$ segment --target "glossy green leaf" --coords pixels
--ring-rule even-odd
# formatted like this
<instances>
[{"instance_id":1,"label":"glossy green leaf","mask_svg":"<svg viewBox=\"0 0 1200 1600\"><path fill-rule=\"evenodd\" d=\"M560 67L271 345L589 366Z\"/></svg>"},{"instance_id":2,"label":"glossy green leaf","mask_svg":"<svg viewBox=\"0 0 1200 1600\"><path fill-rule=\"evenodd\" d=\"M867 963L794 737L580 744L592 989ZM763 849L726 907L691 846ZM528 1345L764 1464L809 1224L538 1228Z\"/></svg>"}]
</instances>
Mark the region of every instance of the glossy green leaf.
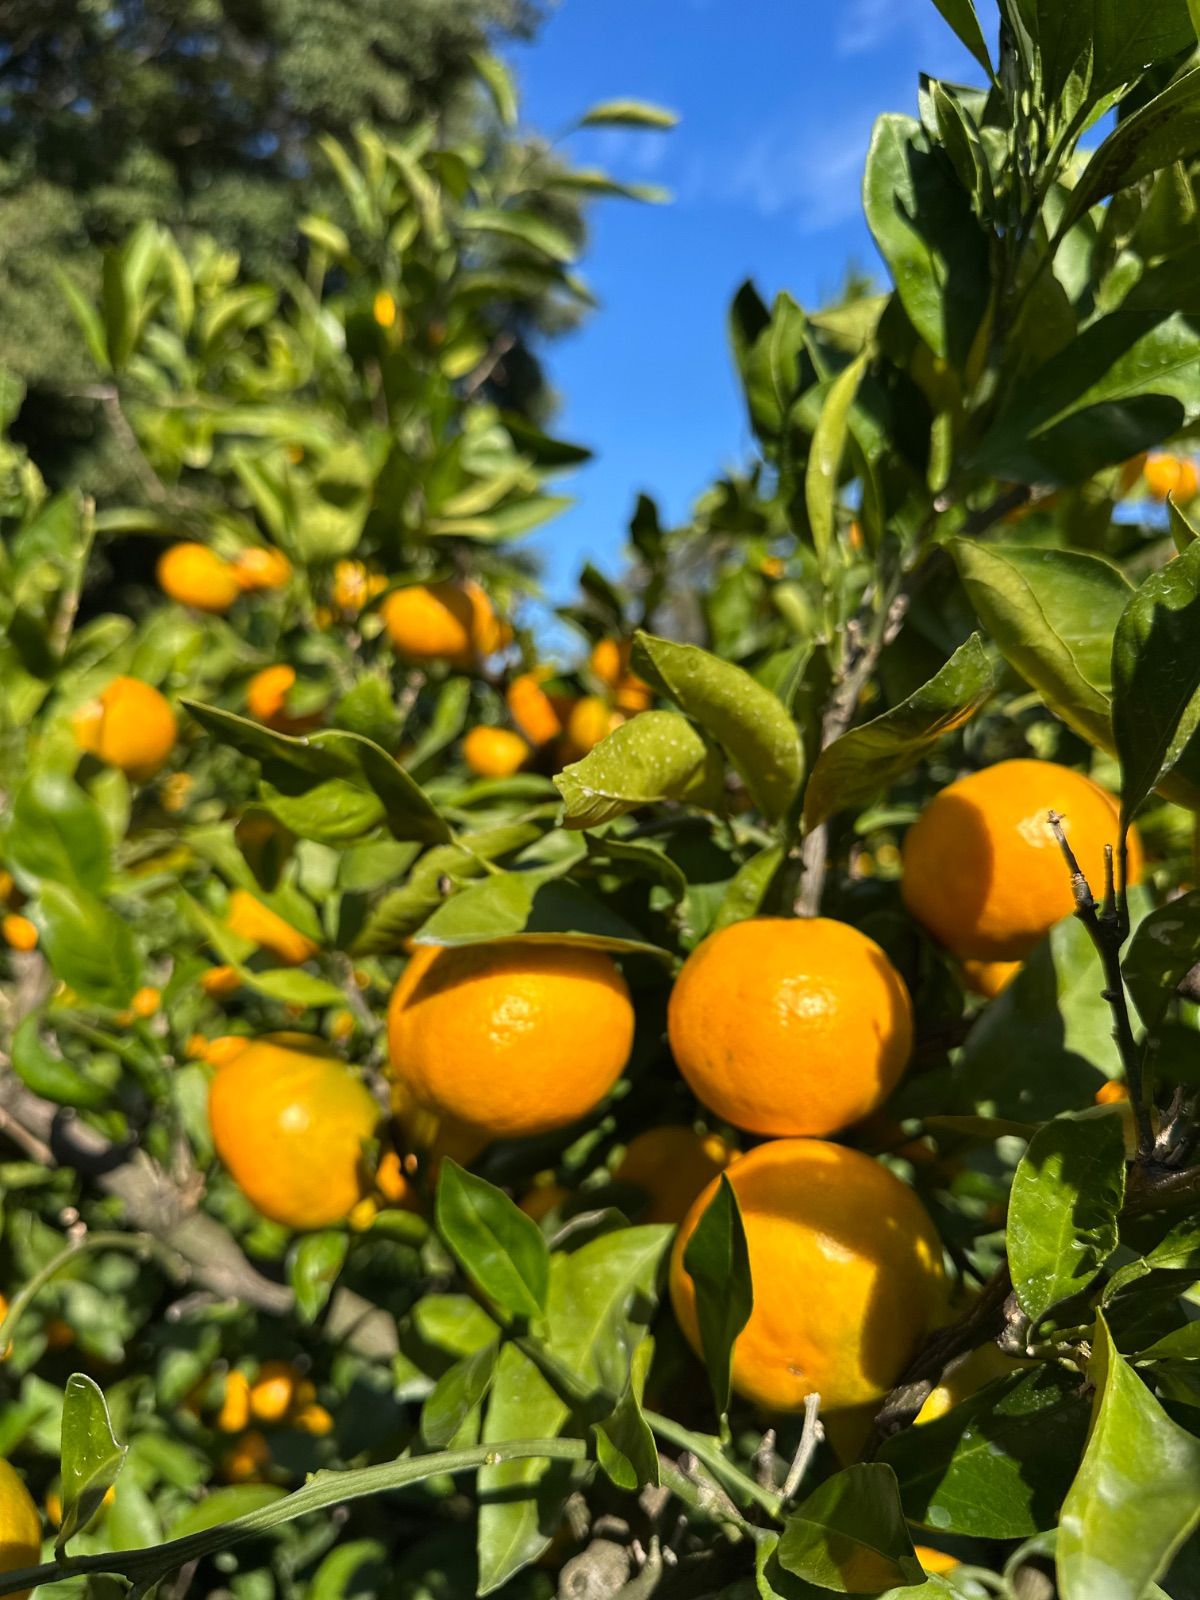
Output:
<instances>
[{"instance_id":1,"label":"glossy green leaf","mask_svg":"<svg viewBox=\"0 0 1200 1600\"><path fill-rule=\"evenodd\" d=\"M800 390L805 372L805 355L808 325L804 311L788 293L779 293L768 313L751 285L745 285L731 307L731 332L752 425L760 436L772 441L783 432L789 413Z\"/></svg>"},{"instance_id":2,"label":"glossy green leaf","mask_svg":"<svg viewBox=\"0 0 1200 1600\"><path fill-rule=\"evenodd\" d=\"M610 1415L594 1426L597 1457L602 1468L617 1488L633 1493L648 1485L658 1486L660 1479L659 1457L654 1435L642 1411L642 1396L654 1349L653 1339L645 1338L635 1348L630 1364L630 1370L616 1405Z\"/></svg>"},{"instance_id":3,"label":"glossy green leaf","mask_svg":"<svg viewBox=\"0 0 1200 1600\"><path fill-rule=\"evenodd\" d=\"M118 1443L113 1432L106 1400L99 1386L88 1376L76 1372L68 1380L65 1388L62 1417L61 1472L63 1516L56 1540L56 1551L61 1554L71 1537L85 1527L98 1510L107 1491L117 1479L125 1459L127 1446Z\"/></svg>"},{"instance_id":4,"label":"glossy green leaf","mask_svg":"<svg viewBox=\"0 0 1200 1600\"><path fill-rule=\"evenodd\" d=\"M675 127L679 120L678 114L666 108L644 101L632 99L613 99L598 103L587 110L579 120L579 127L594 126L625 127L666 130Z\"/></svg>"},{"instance_id":5,"label":"glossy green leaf","mask_svg":"<svg viewBox=\"0 0 1200 1600\"><path fill-rule=\"evenodd\" d=\"M1089 1376L1095 1388L1092 1425L1083 1461L1062 1509L1056 1553L1058 1584L1062 1600L1140 1600L1148 1586L1164 1573L1172 1557L1200 1522L1200 1441L1173 1421L1116 1349L1103 1316L1097 1318Z\"/></svg>"},{"instance_id":6,"label":"glossy green leaf","mask_svg":"<svg viewBox=\"0 0 1200 1600\"><path fill-rule=\"evenodd\" d=\"M813 1492L786 1521L775 1554L781 1567L803 1580L838 1593L876 1594L887 1588L921 1583L925 1575L916 1557L901 1504L896 1476L891 1467L882 1462L863 1462L836 1473Z\"/></svg>"},{"instance_id":7,"label":"glossy green leaf","mask_svg":"<svg viewBox=\"0 0 1200 1600\"><path fill-rule=\"evenodd\" d=\"M117 1009L126 1008L139 984L141 969L129 923L93 895L75 891L55 882L43 882L32 914L40 929L42 949L56 976L88 1001Z\"/></svg>"},{"instance_id":8,"label":"glossy green leaf","mask_svg":"<svg viewBox=\"0 0 1200 1600\"><path fill-rule=\"evenodd\" d=\"M642 938L638 929L600 899L575 885L560 881L556 875L529 870L488 876L448 899L423 925L416 943L457 946L519 938L535 943L570 944L610 951L648 954L669 962L670 954Z\"/></svg>"},{"instance_id":9,"label":"glossy green leaf","mask_svg":"<svg viewBox=\"0 0 1200 1600\"><path fill-rule=\"evenodd\" d=\"M1122 960L1122 968L1130 995L1145 1026L1152 1029L1164 1016L1178 985L1200 958L1200 890L1192 890L1148 914L1138 926Z\"/></svg>"},{"instance_id":10,"label":"glossy green leaf","mask_svg":"<svg viewBox=\"0 0 1200 1600\"><path fill-rule=\"evenodd\" d=\"M848 436L850 414L869 359L869 352L865 351L839 374L828 389L810 445L805 478L805 499L811 533L819 564L825 569L836 528L838 484Z\"/></svg>"},{"instance_id":11,"label":"glossy green leaf","mask_svg":"<svg viewBox=\"0 0 1200 1600\"><path fill-rule=\"evenodd\" d=\"M971 210L969 197L958 183L950 162L942 152L930 148L919 123L908 117L888 113L878 119L873 130L864 179L864 201L868 224L895 283L902 304L917 333L939 357L961 366L965 361L985 311L989 279L987 245Z\"/></svg>"},{"instance_id":12,"label":"glossy green leaf","mask_svg":"<svg viewBox=\"0 0 1200 1600\"><path fill-rule=\"evenodd\" d=\"M836 811L860 806L888 789L893 782L927 756L941 738L965 725L985 703L995 687L991 667L978 633L961 646L933 678L898 705L869 722L841 736L820 753L805 790L805 826L812 829Z\"/></svg>"},{"instance_id":13,"label":"glossy green leaf","mask_svg":"<svg viewBox=\"0 0 1200 1600\"><path fill-rule=\"evenodd\" d=\"M1200 544L1196 544L1145 580L1130 599L1118 623L1113 642L1113 726L1116 748L1122 767L1121 810L1126 821L1160 780L1180 765L1188 774L1200 761L1190 747L1200 725Z\"/></svg>"},{"instance_id":14,"label":"glossy green leaf","mask_svg":"<svg viewBox=\"0 0 1200 1600\"><path fill-rule=\"evenodd\" d=\"M1119 619L1132 591L1119 569L1102 559L1082 552L991 544L959 539L950 547L977 616L1007 661L1040 694L1048 707L1084 738L1106 749L1112 742L1109 702L1112 640Z\"/></svg>"},{"instance_id":15,"label":"glossy green leaf","mask_svg":"<svg viewBox=\"0 0 1200 1600\"><path fill-rule=\"evenodd\" d=\"M277 1486L266 1484L243 1484L216 1488L184 1512L170 1526L168 1531L170 1538L182 1538L218 1527L232 1519L252 1513L273 1504L284 1497L285 1491Z\"/></svg>"},{"instance_id":16,"label":"glossy green leaf","mask_svg":"<svg viewBox=\"0 0 1200 1600\"><path fill-rule=\"evenodd\" d=\"M1125 1160L1123 1127L1120 1115L1062 1116L1042 1127L1032 1139L1014 1177L1008 1212L1006 1246L1015 1292L1023 1310L1035 1324L1056 1305L1089 1287L1119 1242L1118 1220L1124 1196Z\"/></svg>"},{"instance_id":17,"label":"glossy green leaf","mask_svg":"<svg viewBox=\"0 0 1200 1600\"><path fill-rule=\"evenodd\" d=\"M73 1063L50 1050L40 1037L40 1015L33 1011L22 1020L13 1033L10 1050L12 1068L23 1083L38 1096L59 1105L70 1106L80 1110L97 1109L110 1103L112 1090L90 1079Z\"/></svg>"},{"instance_id":18,"label":"glossy green leaf","mask_svg":"<svg viewBox=\"0 0 1200 1600\"><path fill-rule=\"evenodd\" d=\"M516 1317L535 1320L545 1311L549 1279L549 1255L545 1239L537 1225L501 1191L446 1157L440 1167L435 1206L437 1230L474 1283L501 1309Z\"/></svg>"},{"instance_id":19,"label":"glossy green leaf","mask_svg":"<svg viewBox=\"0 0 1200 1600\"><path fill-rule=\"evenodd\" d=\"M1157 95L1120 121L1091 157L1075 187L1059 227L1060 236L1096 203L1177 161L1191 157L1200 145L1200 68L1194 68L1178 77Z\"/></svg>"},{"instance_id":20,"label":"glossy green leaf","mask_svg":"<svg viewBox=\"0 0 1200 1600\"><path fill-rule=\"evenodd\" d=\"M1087 1431L1089 1406L1076 1377L1060 1368L1044 1365L991 1383L941 1416L895 1434L882 1445L879 1458L892 1466L898 1477L903 1508L910 1521L943 1532L988 1539L1022 1539L1055 1525L1061 1503L1076 1470Z\"/></svg>"},{"instance_id":21,"label":"glossy green leaf","mask_svg":"<svg viewBox=\"0 0 1200 1600\"><path fill-rule=\"evenodd\" d=\"M760 850L739 868L725 890L715 916L708 930L710 933L758 914L774 879L782 864L786 853L782 845L771 845Z\"/></svg>"},{"instance_id":22,"label":"glossy green leaf","mask_svg":"<svg viewBox=\"0 0 1200 1600\"><path fill-rule=\"evenodd\" d=\"M988 75L992 76L992 68L986 43L972 0L934 0L934 4L964 46L974 57Z\"/></svg>"},{"instance_id":23,"label":"glossy green leaf","mask_svg":"<svg viewBox=\"0 0 1200 1600\"><path fill-rule=\"evenodd\" d=\"M733 1345L750 1318L753 1305L753 1289L747 1240L736 1193L724 1173L684 1249L683 1264L694 1285L697 1318L705 1364L717 1413L723 1416L729 1407Z\"/></svg>"},{"instance_id":24,"label":"glossy green leaf","mask_svg":"<svg viewBox=\"0 0 1200 1600\"><path fill-rule=\"evenodd\" d=\"M297 1241L290 1253L288 1264L288 1277L295 1296L297 1312L302 1322L313 1323L325 1308L348 1253L349 1240L344 1232L329 1230L306 1234Z\"/></svg>"},{"instance_id":25,"label":"glossy green leaf","mask_svg":"<svg viewBox=\"0 0 1200 1600\"><path fill-rule=\"evenodd\" d=\"M449 1446L468 1419L481 1405L491 1387L499 1352L499 1344L489 1343L458 1361L441 1376L423 1405L420 1422L421 1436L429 1449L441 1449Z\"/></svg>"},{"instance_id":26,"label":"glossy green leaf","mask_svg":"<svg viewBox=\"0 0 1200 1600\"><path fill-rule=\"evenodd\" d=\"M798 731L779 699L742 669L702 649L639 632L635 636L633 667L722 747L740 773L756 803L769 819L777 820L786 814L803 778L803 751Z\"/></svg>"},{"instance_id":27,"label":"glossy green leaf","mask_svg":"<svg viewBox=\"0 0 1200 1600\"><path fill-rule=\"evenodd\" d=\"M674 712L647 711L619 726L582 759L564 768L553 780L564 802L564 825L569 828L596 827L641 806L669 800L692 803L707 809L716 809L723 795L723 776L718 755L686 718Z\"/></svg>"},{"instance_id":28,"label":"glossy green leaf","mask_svg":"<svg viewBox=\"0 0 1200 1600\"><path fill-rule=\"evenodd\" d=\"M110 831L98 804L70 777L62 772L35 769L16 792L5 845L8 862L26 888L33 890L41 880L51 880L69 888L97 894L103 891L109 878L112 843Z\"/></svg>"},{"instance_id":29,"label":"glossy green leaf","mask_svg":"<svg viewBox=\"0 0 1200 1600\"><path fill-rule=\"evenodd\" d=\"M497 56L485 51L478 51L471 57L472 65L489 92L498 116L505 127L511 128L516 126L518 118L518 108L516 91L511 72L505 63Z\"/></svg>"},{"instance_id":30,"label":"glossy green leaf","mask_svg":"<svg viewBox=\"0 0 1200 1600\"><path fill-rule=\"evenodd\" d=\"M1174 1280L1182 1285L1200 1276L1200 1222L1190 1218L1175 1224L1161 1240L1145 1255L1125 1264L1114 1273L1105 1286L1103 1301L1107 1303L1152 1275L1162 1282Z\"/></svg>"}]
</instances>

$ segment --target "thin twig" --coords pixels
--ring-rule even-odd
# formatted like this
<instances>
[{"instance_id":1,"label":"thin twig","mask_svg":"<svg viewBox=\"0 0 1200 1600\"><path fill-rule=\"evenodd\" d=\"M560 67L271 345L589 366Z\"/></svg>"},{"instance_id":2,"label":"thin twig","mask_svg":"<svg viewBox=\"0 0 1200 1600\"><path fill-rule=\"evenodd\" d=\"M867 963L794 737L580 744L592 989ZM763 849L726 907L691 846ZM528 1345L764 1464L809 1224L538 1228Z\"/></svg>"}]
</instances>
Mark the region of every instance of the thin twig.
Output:
<instances>
[{"instance_id":1,"label":"thin twig","mask_svg":"<svg viewBox=\"0 0 1200 1600\"><path fill-rule=\"evenodd\" d=\"M812 1393L805 1397L805 1415L799 1444L781 1492L781 1505L785 1507L791 1501L804 1479L817 1449L824 1436L824 1430L819 1420L820 1394Z\"/></svg>"}]
</instances>

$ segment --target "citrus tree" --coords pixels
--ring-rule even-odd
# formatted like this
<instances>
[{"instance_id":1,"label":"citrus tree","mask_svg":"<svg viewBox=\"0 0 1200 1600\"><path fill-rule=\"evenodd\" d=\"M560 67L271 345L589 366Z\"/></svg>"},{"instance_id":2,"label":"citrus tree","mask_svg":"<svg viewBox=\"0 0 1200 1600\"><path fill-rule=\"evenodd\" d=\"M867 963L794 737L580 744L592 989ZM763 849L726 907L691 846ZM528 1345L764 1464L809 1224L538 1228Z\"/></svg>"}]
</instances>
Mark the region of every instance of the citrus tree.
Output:
<instances>
[{"instance_id":1,"label":"citrus tree","mask_svg":"<svg viewBox=\"0 0 1200 1600\"><path fill-rule=\"evenodd\" d=\"M888 284L814 313L740 289L729 326L759 456L711 489L677 530L639 501L626 581L582 574L576 660L543 660L522 606L534 580L508 542L558 508L549 479L580 457L505 401L502 303L525 283L577 297L572 243L553 224L553 190L611 191L602 174L514 165L422 134L328 149L347 213L309 217L310 275L280 290L240 281L235 263L145 227L106 262L103 305L75 304L144 493L129 506L47 497L30 462L5 454L5 1071L0 1083L6 1269L0 1591L361 1595L882 1595L1185 1600L1200 1586L1197 1087L1200 572L1188 438L1200 418L1195 322L1198 36L1185 0L1002 5L994 53L968 0L936 0L981 69L983 88L923 80L917 117L883 116L868 153L863 197ZM591 119L664 125L656 108L611 101Z\"/></svg>"}]
</instances>

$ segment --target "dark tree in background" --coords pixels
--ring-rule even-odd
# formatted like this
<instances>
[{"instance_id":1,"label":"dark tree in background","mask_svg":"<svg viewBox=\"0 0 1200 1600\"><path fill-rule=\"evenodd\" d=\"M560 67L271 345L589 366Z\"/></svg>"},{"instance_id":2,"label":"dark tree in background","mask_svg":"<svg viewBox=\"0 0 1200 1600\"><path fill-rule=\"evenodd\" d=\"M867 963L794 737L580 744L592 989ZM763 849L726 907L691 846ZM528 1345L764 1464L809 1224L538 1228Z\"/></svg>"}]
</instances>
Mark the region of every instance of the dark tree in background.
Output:
<instances>
[{"instance_id":1,"label":"dark tree in background","mask_svg":"<svg viewBox=\"0 0 1200 1600\"><path fill-rule=\"evenodd\" d=\"M92 291L97 246L119 241L135 223L150 216L178 230L208 233L241 255L248 270L269 277L295 257L296 187L304 178L306 205L320 198L309 151L322 132L345 138L358 122L394 133L428 115L459 123L475 116L480 96L471 59L490 39L527 36L538 22L538 0L5 0L0 17L0 364L17 372L30 388L18 430L53 477L78 476L86 453L90 482L110 477L96 458L95 409L71 395L90 373L80 337L55 281L56 268Z\"/></svg>"}]
</instances>

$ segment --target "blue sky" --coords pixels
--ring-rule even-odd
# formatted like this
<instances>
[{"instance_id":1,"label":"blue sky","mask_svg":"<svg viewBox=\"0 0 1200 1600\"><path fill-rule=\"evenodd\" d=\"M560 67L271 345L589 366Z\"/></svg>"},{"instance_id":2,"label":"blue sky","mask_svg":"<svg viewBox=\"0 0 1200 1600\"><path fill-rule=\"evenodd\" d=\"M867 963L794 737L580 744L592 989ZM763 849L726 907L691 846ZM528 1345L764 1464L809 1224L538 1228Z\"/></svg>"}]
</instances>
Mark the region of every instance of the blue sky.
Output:
<instances>
[{"instance_id":1,"label":"blue sky","mask_svg":"<svg viewBox=\"0 0 1200 1600\"><path fill-rule=\"evenodd\" d=\"M919 71L969 81L980 75L929 0L560 0L534 44L511 51L529 126L554 133L595 101L630 95L669 105L682 119L670 134L591 129L572 136L567 147L580 163L604 165L614 176L666 185L675 197L662 208L609 200L596 208L586 274L602 305L582 330L548 350L550 377L563 399L557 430L597 451L597 459L570 484L579 504L534 537L550 600L566 599L583 559L619 571L628 517L639 489L654 494L668 520L682 520L692 499L723 468L747 458L750 442L727 351L724 316L735 287L751 276L767 300L782 288L810 307L835 292L849 261L876 271L877 259L861 213L860 176L872 121L882 110L914 111Z\"/></svg>"}]
</instances>

